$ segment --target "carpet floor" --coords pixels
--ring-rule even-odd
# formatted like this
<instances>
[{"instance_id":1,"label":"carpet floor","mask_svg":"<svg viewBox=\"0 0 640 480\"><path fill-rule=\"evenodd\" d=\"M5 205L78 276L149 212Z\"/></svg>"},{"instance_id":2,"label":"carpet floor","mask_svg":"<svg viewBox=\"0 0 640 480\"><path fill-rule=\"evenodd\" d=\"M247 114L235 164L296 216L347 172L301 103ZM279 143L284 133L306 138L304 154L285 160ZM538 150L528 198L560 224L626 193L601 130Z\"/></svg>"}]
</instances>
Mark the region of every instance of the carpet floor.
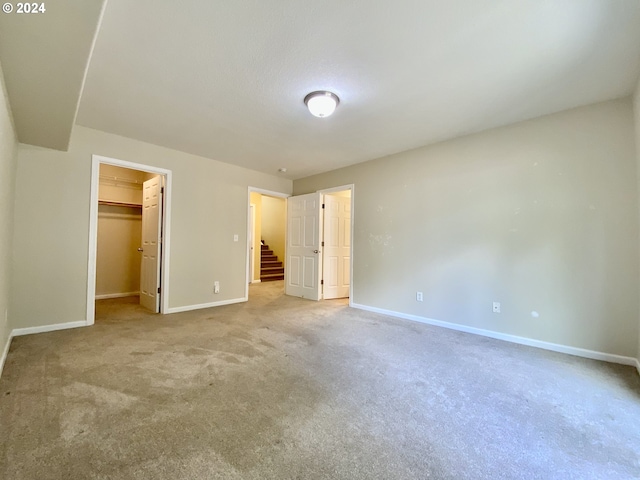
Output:
<instances>
[{"instance_id":1,"label":"carpet floor","mask_svg":"<svg viewBox=\"0 0 640 480\"><path fill-rule=\"evenodd\" d=\"M316 302L284 296L282 281L250 286L250 302L164 316L148 314L131 299L97 301L97 323L91 327L14 338L0 382L0 478L5 479L558 479L640 479L640 378L633 368L564 355L352 309L345 300Z\"/></svg>"}]
</instances>

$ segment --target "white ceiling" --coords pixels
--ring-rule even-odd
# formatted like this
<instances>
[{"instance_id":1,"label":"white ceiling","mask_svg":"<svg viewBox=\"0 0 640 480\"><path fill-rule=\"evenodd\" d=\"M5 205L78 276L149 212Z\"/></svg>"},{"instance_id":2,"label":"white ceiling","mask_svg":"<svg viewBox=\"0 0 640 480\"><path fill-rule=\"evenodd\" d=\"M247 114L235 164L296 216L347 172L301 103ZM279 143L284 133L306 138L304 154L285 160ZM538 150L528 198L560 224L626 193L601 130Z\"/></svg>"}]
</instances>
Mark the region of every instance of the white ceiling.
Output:
<instances>
[{"instance_id":1,"label":"white ceiling","mask_svg":"<svg viewBox=\"0 0 640 480\"><path fill-rule=\"evenodd\" d=\"M18 136L20 142L62 150L67 149L75 119L92 45L97 31L104 0L56 0L52 2L37 2L45 5L45 12L33 14L18 14L15 8L11 14L0 13L0 57L6 85ZM17 7L16 2L7 2Z\"/></svg>"},{"instance_id":2,"label":"white ceiling","mask_svg":"<svg viewBox=\"0 0 640 480\"><path fill-rule=\"evenodd\" d=\"M323 0L192 0L170 1L146 0L108 0L86 79L77 120L78 124L274 174L285 166L288 178L298 178L473 132L587 104L630 94L640 73L640 2L636 0ZM316 89L330 89L342 100L334 116L322 120L310 115L303 104L304 95Z\"/></svg>"}]
</instances>

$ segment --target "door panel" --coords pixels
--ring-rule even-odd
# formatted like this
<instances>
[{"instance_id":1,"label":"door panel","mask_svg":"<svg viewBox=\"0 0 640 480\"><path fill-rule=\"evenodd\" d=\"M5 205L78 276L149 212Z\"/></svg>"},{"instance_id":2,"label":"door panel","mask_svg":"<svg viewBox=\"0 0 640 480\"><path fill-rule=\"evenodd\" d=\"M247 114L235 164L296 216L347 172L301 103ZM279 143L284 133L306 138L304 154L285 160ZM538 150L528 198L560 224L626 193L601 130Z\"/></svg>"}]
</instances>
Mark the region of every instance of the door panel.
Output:
<instances>
[{"instance_id":1,"label":"door panel","mask_svg":"<svg viewBox=\"0 0 640 480\"><path fill-rule=\"evenodd\" d=\"M350 282L350 252L351 198L326 194L324 198L325 207L324 212L324 220L323 275L324 283L323 298L327 299L348 297Z\"/></svg>"},{"instance_id":2,"label":"door panel","mask_svg":"<svg viewBox=\"0 0 640 480\"><path fill-rule=\"evenodd\" d=\"M312 299L319 300L321 295L320 288L321 257L320 244L321 231L322 227L321 220L321 205L319 192L311 194L289 197L287 203L287 243L285 269L285 293L289 295Z\"/></svg>"},{"instance_id":3,"label":"door panel","mask_svg":"<svg viewBox=\"0 0 640 480\"><path fill-rule=\"evenodd\" d=\"M142 232L142 251L140 297L140 305L158 314L160 296L157 291L160 285L161 227L162 206L161 183L161 176L157 176L144 182L143 187Z\"/></svg>"}]
</instances>

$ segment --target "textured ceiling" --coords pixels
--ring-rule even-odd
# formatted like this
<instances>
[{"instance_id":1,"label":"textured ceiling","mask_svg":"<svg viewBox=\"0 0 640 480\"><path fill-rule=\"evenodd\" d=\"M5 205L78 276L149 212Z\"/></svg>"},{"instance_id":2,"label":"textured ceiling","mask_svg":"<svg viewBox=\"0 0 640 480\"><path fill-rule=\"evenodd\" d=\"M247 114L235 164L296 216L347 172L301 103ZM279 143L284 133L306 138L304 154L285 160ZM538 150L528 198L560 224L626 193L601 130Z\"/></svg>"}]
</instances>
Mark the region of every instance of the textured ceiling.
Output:
<instances>
[{"instance_id":1,"label":"textured ceiling","mask_svg":"<svg viewBox=\"0 0 640 480\"><path fill-rule=\"evenodd\" d=\"M176 2L109 0L88 72L77 120L78 124L274 174L284 165L288 178L298 178L466 134L574 107L630 94L640 72L640 3L636 0L398 0L394 1L350 0L209 1L187 0ZM308 114L302 100L309 91L329 88L342 100L334 116L322 120Z\"/></svg>"},{"instance_id":2,"label":"textured ceiling","mask_svg":"<svg viewBox=\"0 0 640 480\"><path fill-rule=\"evenodd\" d=\"M12 13L0 13L0 59L18 137L20 142L62 150L67 149L76 115L91 49L98 27L104 0L56 0L52 2L37 2L45 5L45 12L19 15L16 2L7 2L15 7Z\"/></svg>"}]
</instances>

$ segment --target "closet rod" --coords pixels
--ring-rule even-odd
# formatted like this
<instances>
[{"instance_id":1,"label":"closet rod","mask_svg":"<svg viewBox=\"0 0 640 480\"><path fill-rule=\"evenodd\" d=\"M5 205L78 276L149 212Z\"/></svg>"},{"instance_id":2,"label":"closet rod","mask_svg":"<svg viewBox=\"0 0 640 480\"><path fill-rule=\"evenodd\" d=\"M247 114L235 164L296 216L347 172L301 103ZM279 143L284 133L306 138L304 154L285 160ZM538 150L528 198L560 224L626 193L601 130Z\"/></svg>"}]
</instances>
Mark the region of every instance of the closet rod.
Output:
<instances>
[{"instance_id":1,"label":"closet rod","mask_svg":"<svg viewBox=\"0 0 640 480\"><path fill-rule=\"evenodd\" d=\"M122 177L103 175L99 175L100 180L106 180L115 182L120 183L126 183L131 184L138 185L142 186L142 182L139 181L135 179L131 179Z\"/></svg>"},{"instance_id":2,"label":"closet rod","mask_svg":"<svg viewBox=\"0 0 640 480\"><path fill-rule=\"evenodd\" d=\"M101 205L119 206L137 208L142 208L142 205L140 204L131 203L114 201L103 200L99 200L98 202L100 206Z\"/></svg>"}]
</instances>

